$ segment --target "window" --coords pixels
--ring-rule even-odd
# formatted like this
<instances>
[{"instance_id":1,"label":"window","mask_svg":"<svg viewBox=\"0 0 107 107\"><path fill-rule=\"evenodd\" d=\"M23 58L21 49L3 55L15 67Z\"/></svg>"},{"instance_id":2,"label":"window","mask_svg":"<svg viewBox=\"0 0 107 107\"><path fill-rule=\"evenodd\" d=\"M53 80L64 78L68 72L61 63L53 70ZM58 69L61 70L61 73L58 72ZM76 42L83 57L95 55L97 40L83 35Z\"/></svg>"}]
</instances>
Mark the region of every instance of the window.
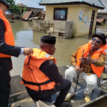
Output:
<instances>
[{"instance_id":1,"label":"window","mask_svg":"<svg viewBox=\"0 0 107 107\"><path fill-rule=\"evenodd\" d=\"M54 11L54 20L67 20L67 16L68 8L55 8Z\"/></svg>"}]
</instances>

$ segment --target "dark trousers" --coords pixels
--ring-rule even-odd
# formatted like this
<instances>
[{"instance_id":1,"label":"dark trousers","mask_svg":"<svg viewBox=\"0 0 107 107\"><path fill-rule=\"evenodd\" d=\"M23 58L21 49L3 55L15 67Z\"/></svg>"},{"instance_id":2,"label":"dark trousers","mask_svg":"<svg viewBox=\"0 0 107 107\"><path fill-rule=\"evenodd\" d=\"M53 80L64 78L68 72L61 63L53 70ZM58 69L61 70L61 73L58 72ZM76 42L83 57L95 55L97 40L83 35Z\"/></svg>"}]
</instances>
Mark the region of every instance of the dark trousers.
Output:
<instances>
[{"instance_id":1,"label":"dark trousers","mask_svg":"<svg viewBox=\"0 0 107 107\"><path fill-rule=\"evenodd\" d=\"M0 107L7 107L8 106L8 102L10 91L10 82L11 78L9 72L3 72L5 73L0 73Z\"/></svg>"},{"instance_id":2,"label":"dark trousers","mask_svg":"<svg viewBox=\"0 0 107 107\"><path fill-rule=\"evenodd\" d=\"M59 85L58 85L56 89L50 90L41 91L40 96L41 96L39 99L39 92L32 90L26 87L27 90L32 99L36 101L39 100L47 102L52 102L52 100L51 96L55 94L56 92L60 91L60 92L57 98L56 97L55 105L59 105L62 104L71 86L71 82L68 80L64 79L62 83Z\"/></svg>"}]
</instances>

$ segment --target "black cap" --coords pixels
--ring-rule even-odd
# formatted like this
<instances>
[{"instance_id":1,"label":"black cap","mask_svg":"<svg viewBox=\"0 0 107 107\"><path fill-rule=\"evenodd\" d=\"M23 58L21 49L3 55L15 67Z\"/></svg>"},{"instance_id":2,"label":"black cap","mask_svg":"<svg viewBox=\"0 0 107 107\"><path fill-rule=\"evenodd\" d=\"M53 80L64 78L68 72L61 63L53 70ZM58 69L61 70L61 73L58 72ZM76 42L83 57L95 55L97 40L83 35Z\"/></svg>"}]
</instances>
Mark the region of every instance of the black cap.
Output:
<instances>
[{"instance_id":1,"label":"black cap","mask_svg":"<svg viewBox=\"0 0 107 107\"><path fill-rule=\"evenodd\" d=\"M45 36L41 37L41 42L51 44L55 44L56 42L56 37L54 36Z\"/></svg>"},{"instance_id":2,"label":"black cap","mask_svg":"<svg viewBox=\"0 0 107 107\"><path fill-rule=\"evenodd\" d=\"M106 44L106 36L102 33L95 33L97 34L93 34L92 36L92 38L97 37L98 37L102 40L104 45Z\"/></svg>"},{"instance_id":3,"label":"black cap","mask_svg":"<svg viewBox=\"0 0 107 107\"><path fill-rule=\"evenodd\" d=\"M1 3L7 6L8 9L9 7L8 3L4 0L0 0L0 4Z\"/></svg>"}]
</instances>

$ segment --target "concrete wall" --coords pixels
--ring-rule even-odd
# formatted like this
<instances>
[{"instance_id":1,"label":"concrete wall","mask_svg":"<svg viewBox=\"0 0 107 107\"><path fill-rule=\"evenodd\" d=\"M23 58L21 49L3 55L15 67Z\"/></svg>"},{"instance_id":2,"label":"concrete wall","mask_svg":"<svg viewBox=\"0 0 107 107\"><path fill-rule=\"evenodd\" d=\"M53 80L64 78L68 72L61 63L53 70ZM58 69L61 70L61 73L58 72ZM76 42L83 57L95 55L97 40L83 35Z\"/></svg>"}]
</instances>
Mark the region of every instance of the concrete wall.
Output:
<instances>
[{"instance_id":1,"label":"concrete wall","mask_svg":"<svg viewBox=\"0 0 107 107\"><path fill-rule=\"evenodd\" d=\"M55 35L53 36L59 37L59 36L67 39L72 37L72 33L73 23L72 21L61 21L57 20L59 21L54 20L56 21L50 20L33 20L33 29L36 31L44 32L50 35Z\"/></svg>"},{"instance_id":2,"label":"concrete wall","mask_svg":"<svg viewBox=\"0 0 107 107\"><path fill-rule=\"evenodd\" d=\"M105 24L107 24L107 18L105 21Z\"/></svg>"},{"instance_id":3,"label":"concrete wall","mask_svg":"<svg viewBox=\"0 0 107 107\"><path fill-rule=\"evenodd\" d=\"M105 18L106 19L105 23L107 23L107 12L106 14L100 13L98 13L97 17L100 18Z\"/></svg>"},{"instance_id":4,"label":"concrete wall","mask_svg":"<svg viewBox=\"0 0 107 107\"><path fill-rule=\"evenodd\" d=\"M83 11L83 16L82 21L77 22L79 23L78 29L80 30L78 32L77 30L77 35L85 35L89 34L90 24L89 25L87 24L91 22L92 12L93 9L95 12L95 16L94 20L92 33L96 32L95 31L96 21L98 9L84 6L80 6L82 7L79 7L79 11ZM84 22L84 16L87 16L87 23Z\"/></svg>"},{"instance_id":5,"label":"concrete wall","mask_svg":"<svg viewBox=\"0 0 107 107\"><path fill-rule=\"evenodd\" d=\"M67 6L46 6L46 20L53 20L54 14L54 8L68 8L67 20L72 21L73 21L73 36L78 37L76 36L88 35L89 33L90 24L89 26L88 24L84 22L84 17L86 14L87 18L87 22L90 23L91 20L92 10L95 10L96 11L94 23L93 29L93 33L94 33L96 22L97 13L98 9L90 7L90 6L81 5L75 6L77 5L73 6L69 6L65 5ZM79 11L82 11L83 14L82 21L79 20Z\"/></svg>"},{"instance_id":6,"label":"concrete wall","mask_svg":"<svg viewBox=\"0 0 107 107\"><path fill-rule=\"evenodd\" d=\"M98 17L103 18L107 18L107 12L106 14L100 13L98 13Z\"/></svg>"}]
</instances>

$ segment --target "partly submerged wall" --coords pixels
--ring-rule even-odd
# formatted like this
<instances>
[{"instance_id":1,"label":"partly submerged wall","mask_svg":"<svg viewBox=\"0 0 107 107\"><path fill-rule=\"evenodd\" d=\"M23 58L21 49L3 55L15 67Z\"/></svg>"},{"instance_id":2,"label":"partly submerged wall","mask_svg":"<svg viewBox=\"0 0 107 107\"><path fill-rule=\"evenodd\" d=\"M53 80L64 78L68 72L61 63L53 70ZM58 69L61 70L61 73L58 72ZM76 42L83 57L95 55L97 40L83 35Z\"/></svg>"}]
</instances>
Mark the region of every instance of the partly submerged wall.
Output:
<instances>
[{"instance_id":1,"label":"partly submerged wall","mask_svg":"<svg viewBox=\"0 0 107 107\"><path fill-rule=\"evenodd\" d=\"M61 21L47 20L33 20L33 29L37 31L41 31L46 32L44 33L50 32L50 34L56 36L56 37L60 36L64 38L71 38L72 36L73 22L71 21Z\"/></svg>"}]
</instances>

